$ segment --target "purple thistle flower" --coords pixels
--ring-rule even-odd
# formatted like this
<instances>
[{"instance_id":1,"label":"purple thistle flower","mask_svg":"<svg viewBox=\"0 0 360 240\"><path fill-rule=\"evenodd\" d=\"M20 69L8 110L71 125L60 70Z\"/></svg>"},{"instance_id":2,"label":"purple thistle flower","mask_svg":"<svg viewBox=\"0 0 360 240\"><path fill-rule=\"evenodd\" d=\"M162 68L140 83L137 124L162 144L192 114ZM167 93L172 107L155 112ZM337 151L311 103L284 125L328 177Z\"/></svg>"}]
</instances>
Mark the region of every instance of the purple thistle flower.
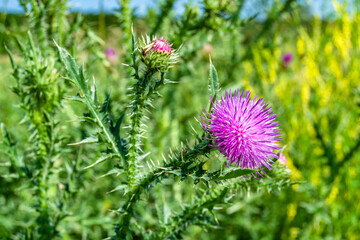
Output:
<instances>
[{"instance_id":1,"label":"purple thistle flower","mask_svg":"<svg viewBox=\"0 0 360 240\"><path fill-rule=\"evenodd\" d=\"M117 55L116 52L116 50L112 48L107 48L105 51L106 55L109 56L113 56Z\"/></svg>"},{"instance_id":2,"label":"purple thistle flower","mask_svg":"<svg viewBox=\"0 0 360 240\"><path fill-rule=\"evenodd\" d=\"M225 96L221 95L221 101L217 100L214 102L213 111L210 113L205 113L206 117L202 117L202 124L205 130L209 134L215 145L219 150L228 160L227 166L232 163L234 163L241 168L259 169L265 173L261 166L271 169L272 158L279 158L273 151L282 147L276 143L281 140L282 135L279 128L280 124L275 121L276 115L271 113L271 107L267 108L266 102L262 99L256 100L257 96L250 100L250 91L246 91L246 95L238 89L234 92L233 96L231 92L225 92ZM261 177L263 176L258 172Z\"/></svg>"},{"instance_id":3,"label":"purple thistle flower","mask_svg":"<svg viewBox=\"0 0 360 240\"><path fill-rule=\"evenodd\" d=\"M110 63L116 63L118 59L118 56L116 50L113 48L108 48L105 50L105 54L107 59Z\"/></svg>"},{"instance_id":4,"label":"purple thistle flower","mask_svg":"<svg viewBox=\"0 0 360 240\"><path fill-rule=\"evenodd\" d=\"M282 66L286 68L289 66L293 59L293 54L291 53L285 53L282 57Z\"/></svg>"}]
</instances>

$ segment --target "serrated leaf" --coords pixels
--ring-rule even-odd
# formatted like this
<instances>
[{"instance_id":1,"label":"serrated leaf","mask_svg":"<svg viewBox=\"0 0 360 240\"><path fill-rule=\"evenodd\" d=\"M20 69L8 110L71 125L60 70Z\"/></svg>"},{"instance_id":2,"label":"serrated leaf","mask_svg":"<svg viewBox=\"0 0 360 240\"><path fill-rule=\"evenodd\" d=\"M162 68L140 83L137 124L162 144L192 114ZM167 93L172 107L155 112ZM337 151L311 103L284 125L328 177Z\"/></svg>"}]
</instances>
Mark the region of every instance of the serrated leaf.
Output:
<instances>
[{"instance_id":1,"label":"serrated leaf","mask_svg":"<svg viewBox=\"0 0 360 240\"><path fill-rule=\"evenodd\" d=\"M132 52L134 52L136 48L135 39L134 33L133 32L133 28L132 30L131 40L132 42Z\"/></svg>"},{"instance_id":2,"label":"serrated leaf","mask_svg":"<svg viewBox=\"0 0 360 240\"><path fill-rule=\"evenodd\" d=\"M84 94L87 94L88 92L86 81L83 74L83 70L82 65L79 69L75 61L69 53L63 48L61 48L55 41L55 44L57 47L61 58L63 62L71 80L73 82L77 85L78 88L84 92Z\"/></svg>"},{"instance_id":3,"label":"serrated leaf","mask_svg":"<svg viewBox=\"0 0 360 240\"><path fill-rule=\"evenodd\" d=\"M82 120L90 121L98 125L107 139L112 149L116 156L121 157L121 153L117 146L115 141L106 127L107 121L104 121L104 117L106 117L106 113L105 115L99 111L98 107L96 102L93 102L97 99L95 95L91 96L89 88L85 79L82 66L78 67L75 61L71 56L66 50L62 48L55 42L59 52L61 59L67 70L69 77L82 92L85 104L87 105L91 115L94 119L86 117L81 117Z\"/></svg>"},{"instance_id":4,"label":"serrated leaf","mask_svg":"<svg viewBox=\"0 0 360 240\"><path fill-rule=\"evenodd\" d=\"M12 53L8 48L5 43L5 41L3 44L4 48L8 55L10 59L11 64L13 69L15 70L16 66Z\"/></svg>"},{"instance_id":5,"label":"serrated leaf","mask_svg":"<svg viewBox=\"0 0 360 240\"><path fill-rule=\"evenodd\" d=\"M218 181L230 179L242 176L253 173L257 172L259 170L247 169L236 169L227 172L221 176L215 176L211 179L214 181Z\"/></svg>"},{"instance_id":6,"label":"serrated leaf","mask_svg":"<svg viewBox=\"0 0 360 240\"><path fill-rule=\"evenodd\" d=\"M106 114L107 114L109 103L110 99L110 95L108 94L107 93L106 98L103 103L102 103L100 112Z\"/></svg>"},{"instance_id":7,"label":"serrated leaf","mask_svg":"<svg viewBox=\"0 0 360 240\"><path fill-rule=\"evenodd\" d=\"M84 170L92 167L104 161L113 157L113 155L111 154L107 154L109 155L104 155L100 157L97 161L90 165L84 168Z\"/></svg>"},{"instance_id":8,"label":"serrated leaf","mask_svg":"<svg viewBox=\"0 0 360 240\"><path fill-rule=\"evenodd\" d=\"M65 98L68 100L70 100L83 103L86 103L84 98L78 95L74 96L68 97Z\"/></svg>"},{"instance_id":9,"label":"serrated leaf","mask_svg":"<svg viewBox=\"0 0 360 240\"><path fill-rule=\"evenodd\" d=\"M96 119L91 118L91 117L80 116L74 121L84 122L88 122L93 124L97 124Z\"/></svg>"},{"instance_id":10,"label":"serrated leaf","mask_svg":"<svg viewBox=\"0 0 360 240\"><path fill-rule=\"evenodd\" d=\"M78 145L90 143L97 143L98 141L98 137L91 136L93 137L89 137L80 141L80 142L68 144L69 145L73 145L71 146L75 145Z\"/></svg>"},{"instance_id":11,"label":"serrated leaf","mask_svg":"<svg viewBox=\"0 0 360 240\"><path fill-rule=\"evenodd\" d=\"M212 63L211 58L210 59L210 64L209 81L209 87L210 93L213 98L216 96L216 92L217 92L219 88L219 84L218 77L216 69Z\"/></svg>"},{"instance_id":12,"label":"serrated leaf","mask_svg":"<svg viewBox=\"0 0 360 240\"><path fill-rule=\"evenodd\" d=\"M122 114L118 120L117 121L114 127L113 124L112 120L110 120L110 130L113 135L117 141L120 140L120 127L125 115L126 114Z\"/></svg>"}]
</instances>

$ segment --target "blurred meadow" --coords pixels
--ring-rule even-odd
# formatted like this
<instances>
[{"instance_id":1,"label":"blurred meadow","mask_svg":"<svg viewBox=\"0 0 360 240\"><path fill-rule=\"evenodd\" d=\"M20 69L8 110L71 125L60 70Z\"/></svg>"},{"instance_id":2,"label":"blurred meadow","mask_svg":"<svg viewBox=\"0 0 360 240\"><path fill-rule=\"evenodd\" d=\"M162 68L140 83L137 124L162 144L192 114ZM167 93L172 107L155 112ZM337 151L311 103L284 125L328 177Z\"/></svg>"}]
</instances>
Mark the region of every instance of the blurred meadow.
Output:
<instances>
[{"instance_id":1,"label":"blurred meadow","mask_svg":"<svg viewBox=\"0 0 360 240\"><path fill-rule=\"evenodd\" d=\"M197 224L187 223L182 230L181 239L360 239L360 117L360 4L356 1L324 1L323 8L329 9L320 16L312 11L312 1L280 0L229 0L184 2L184 11L180 12L175 9L176 0L158 0L142 16L129 7L129 0L120 0L119 8L111 12L83 13L68 11L66 1L54 0L32 1L20 0L25 10L21 13L0 12L0 119L1 124L0 150L0 239L51 239L42 236L38 226L42 214L33 200L38 192L26 175L16 168L14 162L31 162L32 132L24 116L28 114L26 97L13 90L18 84L13 76L14 70L6 49L11 51L15 63L22 67L29 63L21 46L26 44L29 33L44 54L43 63L55 65L53 72L39 71L45 76L53 76L62 86L57 94L65 96L56 106L57 131L53 136L62 136L57 143L58 156L53 163L47 184L48 216L57 234L47 235L54 239L105 239L111 236L120 214L114 210L120 208L124 193L117 187L123 180L116 174L101 177L117 164L115 160L108 160L89 168L83 169L97 160L106 149L100 144L69 146L90 135L96 129L75 119L88 110L82 105L66 99L78 92L74 86L68 83L53 40L70 52L79 64L83 64L88 79L96 79L97 97L102 101L110 94L109 115L117 119L125 112L124 122L129 123L129 116L127 112L130 71L126 64L131 62L131 27L136 37L147 34L166 38L175 49L179 48L180 62L168 71L166 78L175 83L166 85L159 91L162 96L151 103L154 107L148 116L143 150L150 153L149 159L156 161L188 140L192 143L194 131L201 132L200 117L209 102L209 61L216 67L222 93L228 89L244 89L267 100L281 125L286 166L291 173L290 180L297 183L287 187L240 190L233 192L231 203L216 206L214 219ZM173 214L181 211L180 205L190 202L199 191L191 178L180 181L179 176L152 183L152 190L143 194L135 214L146 233L158 232L157 217L166 225ZM216 151L208 156L213 162L225 161ZM133 239L143 239L141 230L134 230ZM202 168L210 169L215 166L207 161ZM244 14L244 8L251 6L252 10Z\"/></svg>"}]
</instances>

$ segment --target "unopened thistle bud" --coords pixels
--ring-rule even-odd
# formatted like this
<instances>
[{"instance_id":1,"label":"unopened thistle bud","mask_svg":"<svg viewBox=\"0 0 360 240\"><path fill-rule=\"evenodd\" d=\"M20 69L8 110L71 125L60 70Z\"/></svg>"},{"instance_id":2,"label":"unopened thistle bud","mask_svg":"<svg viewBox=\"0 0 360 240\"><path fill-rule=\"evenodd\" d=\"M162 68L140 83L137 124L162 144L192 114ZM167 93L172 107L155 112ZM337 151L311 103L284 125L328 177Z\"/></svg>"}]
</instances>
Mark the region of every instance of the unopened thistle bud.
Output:
<instances>
[{"instance_id":1,"label":"unopened thistle bud","mask_svg":"<svg viewBox=\"0 0 360 240\"><path fill-rule=\"evenodd\" d=\"M175 64L178 60L178 55L174 49L172 49L170 44L166 40L162 39L155 39L151 40L147 35L146 37L139 41L139 51L141 55L141 59L149 69L162 72L167 70Z\"/></svg>"}]
</instances>

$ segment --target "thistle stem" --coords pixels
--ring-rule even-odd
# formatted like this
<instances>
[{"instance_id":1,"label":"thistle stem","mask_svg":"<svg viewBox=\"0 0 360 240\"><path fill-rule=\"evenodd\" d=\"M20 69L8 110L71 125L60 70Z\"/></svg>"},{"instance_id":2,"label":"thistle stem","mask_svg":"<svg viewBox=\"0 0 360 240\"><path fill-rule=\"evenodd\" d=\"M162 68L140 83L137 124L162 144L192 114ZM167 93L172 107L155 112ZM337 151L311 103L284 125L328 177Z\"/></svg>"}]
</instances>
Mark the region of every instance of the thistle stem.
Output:
<instances>
[{"instance_id":1,"label":"thistle stem","mask_svg":"<svg viewBox=\"0 0 360 240\"><path fill-rule=\"evenodd\" d=\"M122 19L121 27L124 35L123 36L123 41L128 44L126 44L124 45L125 49L124 50L126 51L131 49L131 39L132 33L131 29L132 21L132 12L130 8L130 0L119 0L121 7L120 12L122 17L121 21ZM129 60L127 57L125 58L128 60ZM129 55L124 55L127 56Z\"/></svg>"},{"instance_id":2,"label":"thistle stem","mask_svg":"<svg viewBox=\"0 0 360 240\"><path fill-rule=\"evenodd\" d=\"M167 174L171 174L172 170L175 170L179 168L190 161L194 161L196 159L200 156L210 153L213 149L209 144L209 140L202 138L199 143L195 145L193 149L190 149L187 147L173 156L169 161L162 166L154 169L150 172L144 177L133 187L130 190L127 194L127 197L125 202L120 210L122 212L122 216L119 225L115 228L116 236L112 239L125 239L127 234L129 231L131 217L133 216L133 210L135 205L144 189L147 189L148 186L158 178Z\"/></svg>"},{"instance_id":3,"label":"thistle stem","mask_svg":"<svg viewBox=\"0 0 360 240\"><path fill-rule=\"evenodd\" d=\"M131 190L134 186L135 182L136 168L135 164L140 155L139 154L141 143L141 137L144 132L141 128L141 123L144 116L143 111L145 108L146 101L148 97L145 92L147 83L149 82L151 78L154 73L150 70L147 70L144 76L138 80L134 87L134 99L131 105L132 111L130 127L130 131L128 139L128 150L127 169L128 185Z\"/></svg>"}]
</instances>

